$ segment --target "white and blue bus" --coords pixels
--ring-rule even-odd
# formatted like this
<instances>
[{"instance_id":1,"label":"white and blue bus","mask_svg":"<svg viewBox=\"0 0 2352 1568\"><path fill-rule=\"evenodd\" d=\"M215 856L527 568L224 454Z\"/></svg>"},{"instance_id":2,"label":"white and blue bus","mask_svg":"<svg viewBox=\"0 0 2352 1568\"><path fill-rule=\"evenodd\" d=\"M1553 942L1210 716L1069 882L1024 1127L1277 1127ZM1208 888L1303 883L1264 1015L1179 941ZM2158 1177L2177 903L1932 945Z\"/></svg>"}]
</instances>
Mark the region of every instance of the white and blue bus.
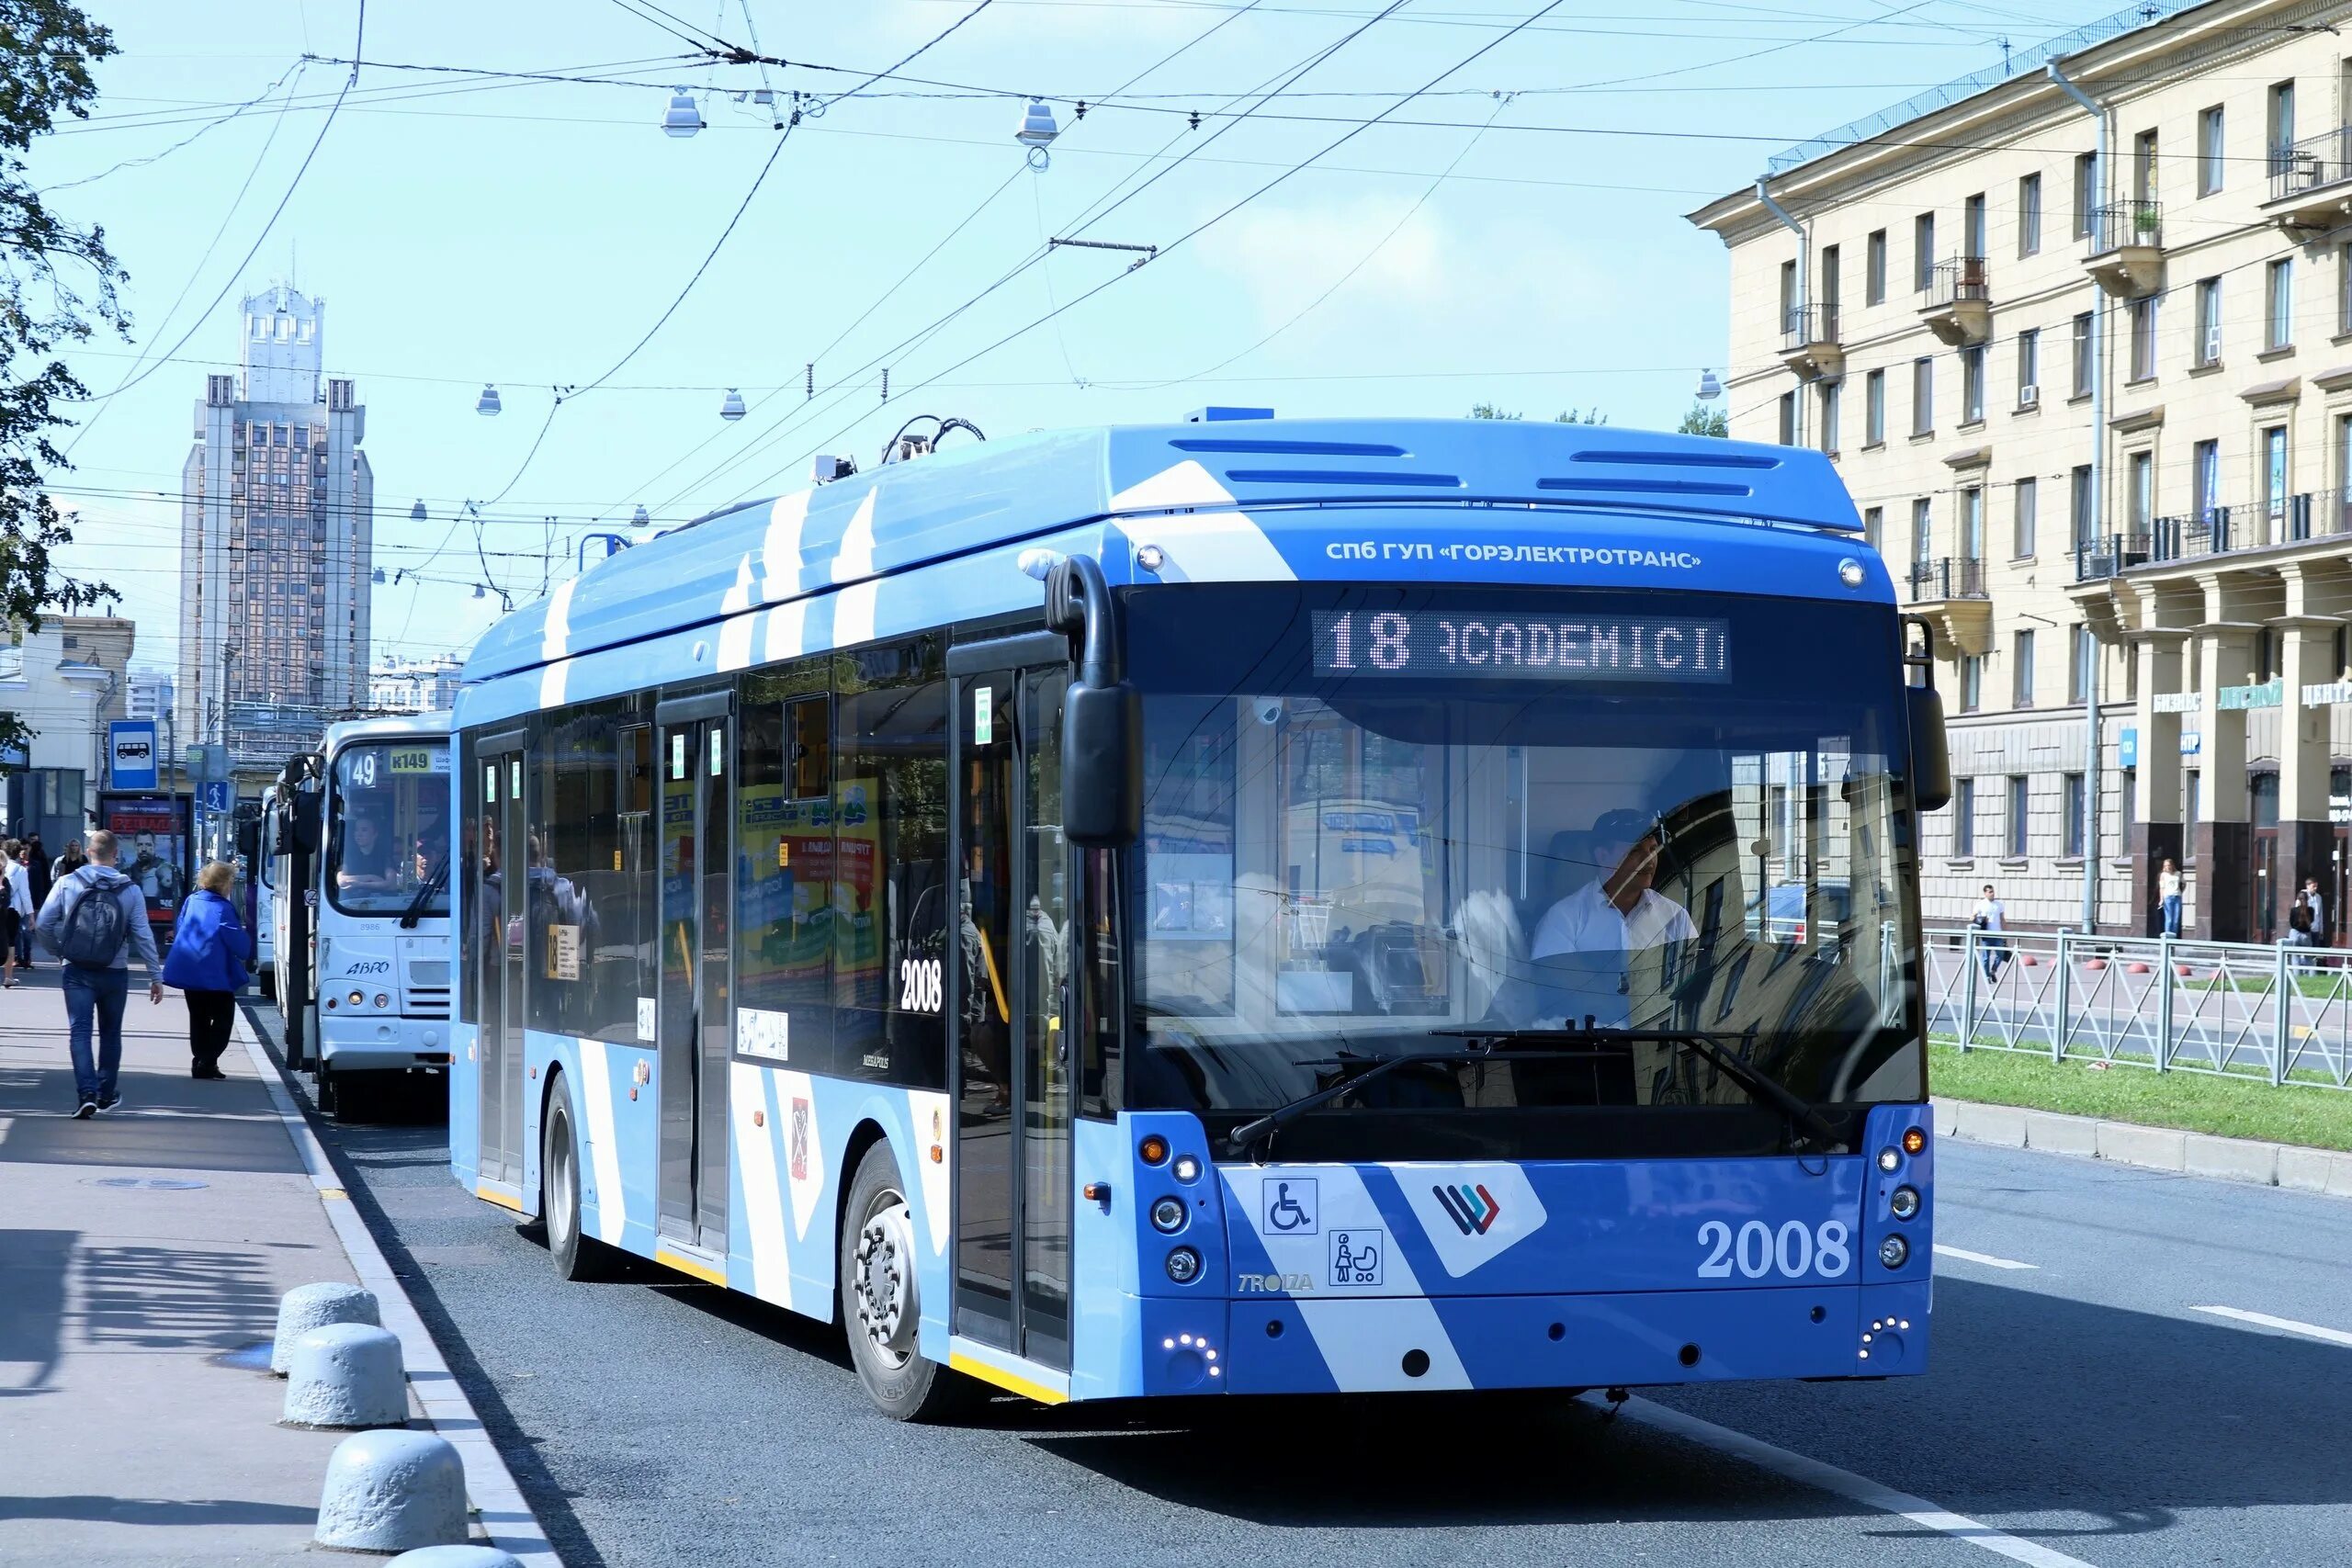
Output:
<instances>
[{"instance_id":1,"label":"white and blue bus","mask_svg":"<svg viewBox=\"0 0 2352 1568\"><path fill-rule=\"evenodd\" d=\"M327 726L316 754L299 760L300 784L282 780L266 793L258 840L271 854L265 874L274 987L281 1010L304 1011L300 1063L315 1069L321 1107L348 1121L365 1115L394 1081L446 1074L449 1059L452 977L449 919L451 766L447 712L350 719ZM298 798L306 828L293 830ZM297 921L296 899L307 908L307 919Z\"/></svg>"},{"instance_id":2,"label":"white and blue bus","mask_svg":"<svg viewBox=\"0 0 2352 1568\"><path fill-rule=\"evenodd\" d=\"M1940 714L1849 497L1818 453L1608 429L1471 422L1242 420L1208 412L1186 424L1048 434L922 457L704 519L601 564L484 636L456 705L459 987L449 1135L455 1176L480 1197L543 1220L559 1270L578 1279L625 1252L845 1327L864 1386L885 1412L923 1416L982 1382L1046 1401L1182 1394L1617 1387L1730 1379L1880 1377L1925 1370L1933 1211L1918 953L1917 816L1948 793Z\"/></svg>"}]
</instances>

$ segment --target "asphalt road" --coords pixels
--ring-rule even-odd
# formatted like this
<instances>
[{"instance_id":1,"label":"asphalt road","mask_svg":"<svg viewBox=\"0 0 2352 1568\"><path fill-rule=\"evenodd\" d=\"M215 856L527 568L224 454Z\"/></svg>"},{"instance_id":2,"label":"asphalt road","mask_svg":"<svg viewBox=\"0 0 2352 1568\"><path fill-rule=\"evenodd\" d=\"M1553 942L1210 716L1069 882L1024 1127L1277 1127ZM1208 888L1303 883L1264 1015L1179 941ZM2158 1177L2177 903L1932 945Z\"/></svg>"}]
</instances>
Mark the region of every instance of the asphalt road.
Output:
<instances>
[{"instance_id":1,"label":"asphalt road","mask_svg":"<svg viewBox=\"0 0 2352 1568\"><path fill-rule=\"evenodd\" d=\"M357 1202L565 1557L573 1567L910 1562L1030 1565L1479 1563L1862 1564L2338 1564L2352 1553L2352 1203L1955 1142L1941 1147L1935 1357L1928 1377L1874 1385L1769 1384L1662 1393L1611 1421L1592 1404L1314 1401L1111 1411L998 1402L957 1427L902 1427L869 1410L833 1331L651 1267L628 1283L560 1285L534 1235L448 1179L440 1127L413 1124L322 1129ZM2336 1332L2334 1341L2199 1309L2232 1308Z\"/></svg>"}]
</instances>

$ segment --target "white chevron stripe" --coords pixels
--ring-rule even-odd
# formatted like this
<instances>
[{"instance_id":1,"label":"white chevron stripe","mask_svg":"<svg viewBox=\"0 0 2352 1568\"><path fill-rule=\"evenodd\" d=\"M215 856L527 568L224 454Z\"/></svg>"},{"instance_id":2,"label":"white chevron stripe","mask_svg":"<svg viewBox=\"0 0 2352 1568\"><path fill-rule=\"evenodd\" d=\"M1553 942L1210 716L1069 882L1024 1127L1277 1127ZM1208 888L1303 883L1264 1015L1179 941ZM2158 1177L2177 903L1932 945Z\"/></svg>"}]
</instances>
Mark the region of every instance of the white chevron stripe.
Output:
<instances>
[{"instance_id":1,"label":"white chevron stripe","mask_svg":"<svg viewBox=\"0 0 2352 1568\"><path fill-rule=\"evenodd\" d=\"M595 1172L597 1231L600 1239L618 1244L626 1223L626 1197L615 1125L611 1079L605 1042L582 1039L579 1043L588 1151Z\"/></svg>"},{"instance_id":2,"label":"white chevron stripe","mask_svg":"<svg viewBox=\"0 0 2352 1568\"><path fill-rule=\"evenodd\" d=\"M786 1230L776 1151L782 1130L767 1088L771 1074L757 1066L737 1062L730 1066L730 1101L736 1156L741 1178L747 1245L752 1260L752 1292L777 1304L790 1306L789 1244ZM753 1111L764 1112L765 1126L752 1125Z\"/></svg>"}]
</instances>

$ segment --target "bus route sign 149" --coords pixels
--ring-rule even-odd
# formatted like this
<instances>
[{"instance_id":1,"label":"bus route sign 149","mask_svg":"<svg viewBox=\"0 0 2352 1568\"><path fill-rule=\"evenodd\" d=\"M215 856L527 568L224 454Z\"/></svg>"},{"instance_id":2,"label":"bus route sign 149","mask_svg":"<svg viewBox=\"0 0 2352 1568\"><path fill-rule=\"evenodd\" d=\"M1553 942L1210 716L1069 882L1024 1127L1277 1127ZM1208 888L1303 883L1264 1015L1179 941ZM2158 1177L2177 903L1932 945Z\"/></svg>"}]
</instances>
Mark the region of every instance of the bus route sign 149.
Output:
<instances>
[{"instance_id":1,"label":"bus route sign 149","mask_svg":"<svg viewBox=\"0 0 2352 1568\"><path fill-rule=\"evenodd\" d=\"M1520 679L1533 674L1560 680L1720 684L1730 681L1728 622L1719 618L1596 617L1466 615L1450 609L1445 612L1315 611L1311 618L1317 674L1425 678L1451 676Z\"/></svg>"}]
</instances>

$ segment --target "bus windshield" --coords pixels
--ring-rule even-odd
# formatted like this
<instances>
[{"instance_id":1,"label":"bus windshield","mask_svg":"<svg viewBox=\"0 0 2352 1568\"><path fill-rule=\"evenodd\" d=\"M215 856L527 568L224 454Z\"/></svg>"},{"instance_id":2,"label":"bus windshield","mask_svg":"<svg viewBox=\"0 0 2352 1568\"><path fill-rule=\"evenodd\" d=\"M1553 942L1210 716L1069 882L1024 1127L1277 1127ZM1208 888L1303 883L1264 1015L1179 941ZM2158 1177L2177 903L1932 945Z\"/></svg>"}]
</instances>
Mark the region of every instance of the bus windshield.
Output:
<instances>
[{"instance_id":1,"label":"bus windshield","mask_svg":"<svg viewBox=\"0 0 2352 1568\"><path fill-rule=\"evenodd\" d=\"M353 915L378 916L406 913L426 882L438 884L418 912L427 916L446 916L449 908L445 865L448 853L449 748L443 739L355 743L337 753L334 765L334 816L325 863L327 893L335 908Z\"/></svg>"},{"instance_id":2,"label":"bus windshield","mask_svg":"<svg viewBox=\"0 0 2352 1568\"><path fill-rule=\"evenodd\" d=\"M1578 590L1301 584L1159 586L1128 593L1130 668L1144 694L1146 821L1127 884L1133 949L1128 1103L1236 1113L1278 1108L1385 1056L1550 1050L1506 1073L1451 1063L1382 1075L1363 1102L1476 1111L1483 1107L1755 1105L1758 1097L1690 1045L1650 1037L1593 1044L1572 1031L1696 1032L1814 1104L1923 1100L1909 842L1902 824L1896 624L1887 606Z\"/></svg>"}]
</instances>

